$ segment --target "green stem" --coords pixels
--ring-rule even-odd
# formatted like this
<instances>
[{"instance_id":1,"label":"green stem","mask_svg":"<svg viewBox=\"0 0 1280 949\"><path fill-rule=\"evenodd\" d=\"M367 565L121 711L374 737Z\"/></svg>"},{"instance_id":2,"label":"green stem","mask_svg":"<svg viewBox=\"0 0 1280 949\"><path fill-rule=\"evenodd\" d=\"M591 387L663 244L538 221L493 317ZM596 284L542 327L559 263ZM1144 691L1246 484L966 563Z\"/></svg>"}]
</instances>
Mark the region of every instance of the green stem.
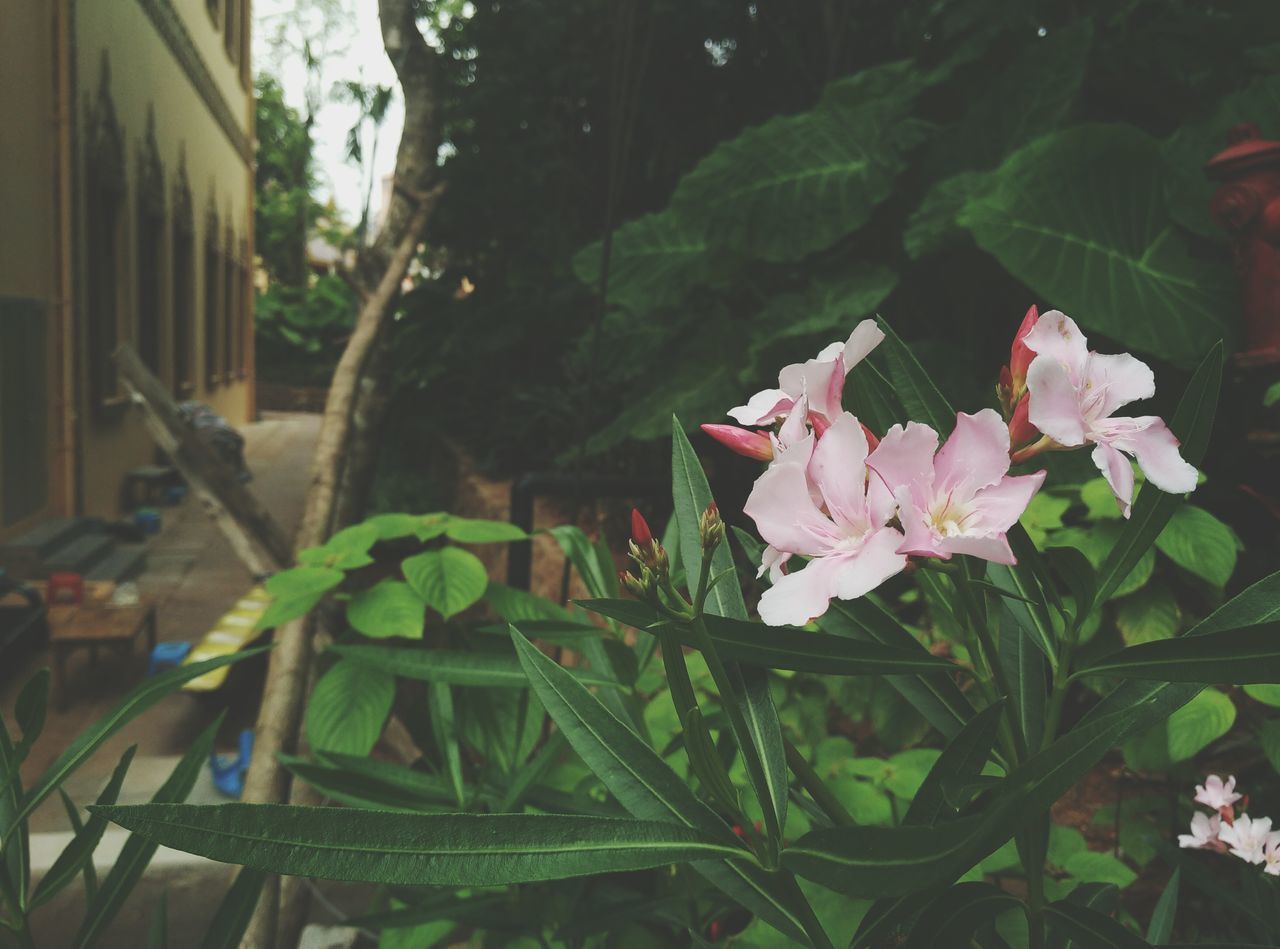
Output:
<instances>
[{"instance_id":1,"label":"green stem","mask_svg":"<svg viewBox=\"0 0 1280 949\"><path fill-rule=\"evenodd\" d=\"M803 755L785 735L783 741L787 764L800 782L801 786L807 791L818 806L836 826L854 826L856 822L822 780Z\"/></svg>"},{"instance_id":2,"label":"green stem","mask_svg":"<svg viewBox=\"0 0 1280 949\"><path fill-rule=\"evenodd\" d=\"M1070 681L1070 670L1078 642L1081 624L1073 620L1068 624L1060 652L1058 665L1053 674L1049 707L1046 714L1046 722L1042 748L1047 748L1056 737L1066 696Z\"/></svg>"},{"instance_id":3,"label":"green stem","mask_svg":"<svg viewBox=\"0 0 1280 949\"><path fill-rule=\"evenodd\" d=\"M978 642L980 656L984 667L999 695L1007 700L1012 697L1013 693L999 658L996 645L991 636L987 620L987 611L980 609L969 580L967 569L959 571L954 579L959 598L970 621L971 628ZM1002 731L1007 727L1011 740L1012 761L1019 762L1026 758L1028 751L1026 738L1011 704L1007 709L1002 724Z\"/></svg>"}]
</instances>

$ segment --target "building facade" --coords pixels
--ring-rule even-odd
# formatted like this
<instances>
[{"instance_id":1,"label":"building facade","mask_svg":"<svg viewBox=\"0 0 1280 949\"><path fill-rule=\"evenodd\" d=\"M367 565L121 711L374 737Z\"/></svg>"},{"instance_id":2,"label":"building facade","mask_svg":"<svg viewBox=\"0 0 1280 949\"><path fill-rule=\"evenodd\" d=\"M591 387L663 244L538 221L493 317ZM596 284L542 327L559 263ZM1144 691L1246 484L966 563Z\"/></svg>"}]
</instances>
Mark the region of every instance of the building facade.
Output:
<instances>
[{"instance_id":1,"label":"building facade","mask_svg":"<svg viewBox=\"0 0 1280 949\"><path fill-rule=\"evenodd\" d=\"M154 459L155 447L115 371L111 355L120 343L130 343L177 399L201 399L238 425L253 414L252 221L253 88L249 53L250 0L0 0L0 351L0 539L13 537L45 518L78 514L117 518L125 473Z\"/></svg>"}]
</instances>

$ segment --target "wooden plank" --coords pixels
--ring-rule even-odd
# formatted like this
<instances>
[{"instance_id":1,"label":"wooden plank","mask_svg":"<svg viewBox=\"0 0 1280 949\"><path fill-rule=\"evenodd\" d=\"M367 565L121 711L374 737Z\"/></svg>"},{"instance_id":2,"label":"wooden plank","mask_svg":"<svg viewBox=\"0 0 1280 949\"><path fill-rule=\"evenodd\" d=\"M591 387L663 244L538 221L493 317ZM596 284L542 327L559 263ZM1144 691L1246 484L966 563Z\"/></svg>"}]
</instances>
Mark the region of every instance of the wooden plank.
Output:
<instances>
[{"instance_id":1,"label":"wooden plank","mask_svg":"<svg viewBox=\"0 0 1280 949\"><path fill-rule=\"evenodd\" d=\"M124 343L115 352L115 359L122 379L134 399L143 409L147 426L157 443L183 475L192 491L200 498L208 514L228 538L239 557L254 577L262 577L293 562L292 541L267 509L219 456L182 417L175 402L130 346ZM265 551L271 563L264 562L255 548L255 543Z\"/></svg>"}]
</instances>

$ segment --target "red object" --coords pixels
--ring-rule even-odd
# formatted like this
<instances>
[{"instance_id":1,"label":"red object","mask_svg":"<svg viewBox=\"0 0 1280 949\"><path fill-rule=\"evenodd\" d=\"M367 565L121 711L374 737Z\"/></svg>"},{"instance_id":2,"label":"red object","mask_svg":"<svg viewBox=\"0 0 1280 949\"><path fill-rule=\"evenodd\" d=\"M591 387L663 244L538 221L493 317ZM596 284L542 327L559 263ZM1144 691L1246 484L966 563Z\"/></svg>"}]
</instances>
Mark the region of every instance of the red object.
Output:
<instances>
[{"instance_id":1,"label":"red object","mask_svg":"<svg viewBox=\"0 0 1280 949\"><path fill-rule=\"evenodd\" d=\"M632 538L636 544L642 548L652 544L653 538L648 525L643 516L637 509L633 509L631 517L632 529Z\"/></svg>"},{"instance_id":2,"label":"red object","mask_svg":"<svg viewBox=\"0 0 1280 949\"><path fill-rule=\"evenodd\" d=\"M1280 142L1262 139L1256 125L1248 123L1234 126L1228 133L1228 147L1205 164L1205 172L1212 179L1222 182L1213 195L1210 210L1216 223L1235 237L1234 249L1237 275L1241 281L1248 350L1236 357L1241 363L1254 365L1280 362Z\"/></svg>"},{"instance_id":3,"label":"red object","mask_svg":"<svg viewBox=\"0 0 1280 949\"><path fill-rule=\"evenodd\" d=\"M84 583L82 575L71 572L57 572L49 574L46 590L46 602L51 605L61 601L65 595L72 604L79 605L83 602L84 594Z\"/></svg>"}]
</instances>

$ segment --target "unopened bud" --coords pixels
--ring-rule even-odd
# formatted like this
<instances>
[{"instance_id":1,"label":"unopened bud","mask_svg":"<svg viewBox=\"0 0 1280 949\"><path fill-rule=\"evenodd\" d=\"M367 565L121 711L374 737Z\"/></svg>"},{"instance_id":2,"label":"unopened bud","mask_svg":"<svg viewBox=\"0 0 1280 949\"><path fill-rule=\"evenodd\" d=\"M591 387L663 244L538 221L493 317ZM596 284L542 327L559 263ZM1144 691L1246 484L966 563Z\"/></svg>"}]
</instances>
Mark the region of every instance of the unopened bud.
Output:
<instances>
[{"instance_id":1,"label":"unopened bud","mask_svg":"<svg viewBox=\"0 0 1280 949\"><path fill-rule=\"evenodd\" d=\"M647 568L641 567L641 574L639 578L627 572L619 572L619 579L623 587L634 596L640 599L648 599L652 590L652 574ZM646 575L650 582L646 584Z\"/></svg>"},{"instance_id":2,"label":"unopened bud","mask_svg":"<svg viewBox=\"0 0 1280 949\"><path fill-rule=\"evenodd\" d=\"M657 580L665 579L669 573L669 561L667 553L660 543L654 539L647 523L638 510L632 509L632 525L633 537L628 546L630 558L642 569L642 576L646 570Z\"/></svg>"},{"instance_id":3,"label":"unopened bud","mask_svg":"<svg viewBox=\"0 0 1280 949\"><path fill-rule=\"evenodd\" d=\"M1007 418L1011 415L1026 391L1026 378L1029 367L1036 354L1025 344L1025 338L1035 326L1039 318L1038 308L1033 304L1028 310L1012 342L1009 364L1001 369L997 392Z\"/></svg>"},{"instance_id":4,"label":"unopened bud","mask_svg":"<svg viewBox=\"0 0 1280 949\"><path fill-rule=\"evenodd\" d=\"M634 508L631 514L632 536L634 543L642 548L653 543L653 537L647 522L639 510Z\"/></svg>"},{"instance_id":5,"label":"unopened bud","mask_svg":"<svg viewBox=\"0 0 1280 949\"><path fill-rule=\"evenodd\" d=\"M1028 445L1040 437L1040 432L1029 420L1029 397L1024 394L1015 407L1009 422L1010 444L1012 452Z\"/></svg>"},{"instance_id":6,"label":"unopened bud","mask_svg":"<svg viewBox=\"0 0 1280 949\"><path fill-rule=\"evenodd\" d=\"M715 502L711 501L706 509L701 515L699 523L699 532L701 545L704 551L709 551L715 548L725 539L725 527Z\"/></svg>"},{"instance_id":7,"label":"unopened bud","mask_svg":"<svg viewBox=\"0 0 1280 949\"><path fill-rule=\"evenodd\" d=\"M703 424L701 428L703 432L734 452L742 456L762 461L770 461L773 457L773 445L767 433L723 424Z\"/></svg>"}]
</instances>

